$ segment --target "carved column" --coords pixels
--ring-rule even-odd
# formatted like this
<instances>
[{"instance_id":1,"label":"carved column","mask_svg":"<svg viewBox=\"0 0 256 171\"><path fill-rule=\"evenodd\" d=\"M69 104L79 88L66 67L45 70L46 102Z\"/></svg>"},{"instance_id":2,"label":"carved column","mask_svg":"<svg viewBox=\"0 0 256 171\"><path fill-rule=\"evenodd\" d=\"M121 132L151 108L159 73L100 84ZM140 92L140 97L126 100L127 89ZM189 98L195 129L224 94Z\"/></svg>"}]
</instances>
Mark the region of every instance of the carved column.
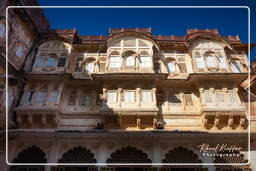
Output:
<instances>
[{"instance_id":1,"label":"carved column","mask_svg":"<svg viewBox=\"0 0 256 171\"><path fill-rule=\"evenodd\" d=\"M105 107L106 107L107 94L107 90L108 89L104 88L101 90L103 91L102 98L102 106Z\"/></svg>"},{"instance_id":2,"label":"carved column","mask_svg":"<svg viewBox=\"0 0 256 171\"><path fill-rule=\"evenodd\" d=\"M49 99L51 92L53 88L53 84L49 84L47 87L46 97L45 100L44 105L48 105L49 103Z\"/></svg>"},{"instance_id":3,"label":"carved column","mask_svg":"<svg viewBox=\"0 0 256 171\"><path fill-rule=\"evenodd\" d=\"M224 99L225 105L228 105L228 102L229 98L228 100L227 88L223 88L222 91L224 95Z\"/></svg>"},{"instance_id":4,"label":"carved column","mask_svg":"<svg viewBox=\"0 0 256 171\"><path fill-rule=\"evenodd\" d=\"M213 104L217 106L218 104L216 98L215 97L215 93L214 95L215 89L213 88L208 89L210 90L210 94ZM214 98L213 99L213 97L214 97Z\"/></svg>"},{"instance_id":5,"label":"carved column","mask_svg":"<svg viewBox=\"0 0 256 171\"><path fill-rule=\"evenodd\" d=\"M141 88L136 88L136 95L135 93L136 99L136 103L139 108L141 106L141 102L140 97Z\"/></svg>"},{"instance_id":6,"label":"carved column","mask_svg":"<svg viewBox=\"0 0 256 171\"><path fill-rule=\"evenodd\" d=\"M167 90L165 90L164 93L164 107L166 110L170 110L169 97L168 99L170 92Z\"/></svg>"},{"instance_id":7,"label":"carved column","mask_svg":"<svg viewBox=\"0 0 256 171\"><path fill-rule=\"evenodd\" d=\"M234 118L232 114L229 116L228 123L229 129L232 129L232 127L234 123Z\"/></svg>"},{"instance_id":8,"label":"carved column","mask_svg":"<svg viewBox=\"0 0 256 171\"><path fill-rule=\"evenodd\" d=\"M203 92L204 92L204 89L203 88L199 88L200 97L202 105L203 106L205 106L206 105Z\"/></svg>"},{"instance_id":9,"label":"carved column","mask_svg":"<svg viewBox=\"0 0 256 171\"><path fill-rule=\"evenodd\" d=\"M118 98L117 96L118 100L118 107L121 107L122 97L122 88L118 88L117 90L117 94Z\"/></svg>"},{"instance_id":10,"label":"carved column","mask_svg":"<svg viewBox=\"0 0 256 171\"><path fill-rule=\"evenodd\" d=\"M236 98L237 104L241 104L240 105L242 104L241 101L241 100L238 94L238 88L235 88L233 89L235 98Z\"/></svg>"},{"instance_id":11,"label":"carved column","mask_svg":"<svg viewBox=\"0 0 256 171\"><path fill-rule=\"evenodd\" d=\"M152 89L152 93L154 106L155 108L157 105L156 92L156 88L154 88Z\"/></svg>"},{"instance_id":12,"label":"carved column","mask_svg":"<svg viewBox=\"0 0 256 171\"><path fill-rule=\"evenodd\" d=\"M32 96L32 98L30 104L31 105L35 104L35 101L37 93L38 92L40 88L40 84L39 83L35 85L37 86L34 87L34 92Z\"/></svg>"},{"instance_id":13,"label":"carved column","mask_svg":"<svg viewBox=\"0 0 256 171\"><path fill-rule=\"evenodd\" d=\"M140 129L141 121L141 119L139 115L138 115L136 120L137 124L136 122L137 129Z\"/></svg>"},{"instance_id":14,"label":"carved column","mask_svg":"<svg viewBox=\"0 0 256 171\"><path fill-rule=\"evenodd\" d=\"M184 112L185 108L185 104L184 93L182 92L180 93L181 107Z\"/></svg>"},{"instance_id":15,"label":"carved column","mask_svg":"<svg viewBox=\"0 0 256 171\"><path fill-rule=\"evenodd\" d=\"M56 103L56 105L59 105L60 101L60 100L64 86L64 83L61 83L58 87L58 95Z\"/></svg>"},{"instance_id":16,"label":"carved column","mask_svg":"<svg viewBox=\"0 0 256 171\"><path fill-rule=\"evenodd\" d=\"M81 88L77 88L79 89L76 91L76 97L74 107L76 110L79 104L80 97L81 93Z\"/></svg>"}]
</instances>

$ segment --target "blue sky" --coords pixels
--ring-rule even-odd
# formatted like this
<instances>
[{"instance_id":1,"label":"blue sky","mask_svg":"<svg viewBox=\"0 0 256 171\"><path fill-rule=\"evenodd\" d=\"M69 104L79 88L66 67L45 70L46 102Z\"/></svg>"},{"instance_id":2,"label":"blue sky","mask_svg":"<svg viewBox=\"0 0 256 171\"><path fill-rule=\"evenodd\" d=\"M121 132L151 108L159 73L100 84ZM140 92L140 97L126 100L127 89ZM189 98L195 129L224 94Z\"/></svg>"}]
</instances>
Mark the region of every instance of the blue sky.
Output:
<instances>
[{"instance_id":1,"label":"blue sky","mask_svg":"<svg viewBox=\"0 0 256 171\"><path fill-rule=\"evenodd\" d=\"M143 27L141 28L151 27L154 35L185 35L187 30L196 28L201 29L218 29L220 35L239 35L243 43L248 42L248 9L244 8L224 8L220 9L212 8L203 9L195 8L188 9L182 8L176 9L172 8L164 9L155 8L147 9L135 8L129 9L125 8L117 9L112 8L108 9L85 9L73 9L69 8L61 9L51 9L44 9L44 13L48 20L52 29L77 28L78 33L81 35L106 35L109 28L126 28ZM190 6L202 5L209 6L215 5L232 6L248 6L251 11L251 43L255 43L256 41L254 30L255 30L256 10L256 2L248 0L213 0L209 1L201 0L185 0L159 1L147 0L135 1L131 0L127 1L107 0L109 1L99 0L90 1L74 0L71 1L67 0L58 1L46 0L39 0L39 5L49 6L60 5L58 6L77 5L85 5L89 6L93 5L97 6L101 5L126 6L126 5L133 6L142 6L140 5L149 6L155 5L159 6L163 5ZM251 54L251 60L256 54L256 47Z\"/></svg>"}]
</instances>

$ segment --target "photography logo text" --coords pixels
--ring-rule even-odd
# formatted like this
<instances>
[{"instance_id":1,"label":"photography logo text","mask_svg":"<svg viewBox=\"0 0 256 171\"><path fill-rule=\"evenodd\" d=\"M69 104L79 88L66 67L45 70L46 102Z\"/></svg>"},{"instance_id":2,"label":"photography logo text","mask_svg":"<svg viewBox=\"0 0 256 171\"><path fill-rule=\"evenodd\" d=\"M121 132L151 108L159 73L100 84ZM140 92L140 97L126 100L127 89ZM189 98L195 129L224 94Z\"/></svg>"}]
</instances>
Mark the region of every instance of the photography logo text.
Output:
<instances>
[{"instance_id":1,"label":"photography logo text","mask_svg":"<svg viewBox=\"0 0 256 171\"><path fill-rule=\"evenodd\" d=\"M240 151L243 149L240 147L235 145L223 144L210 145L206 143L203 143L203 144L196 146L200 149L199 150L201 154L202 152L203 156L214 157L216 156L221 157L240 157Z\"/></svg>"}]
</instances>

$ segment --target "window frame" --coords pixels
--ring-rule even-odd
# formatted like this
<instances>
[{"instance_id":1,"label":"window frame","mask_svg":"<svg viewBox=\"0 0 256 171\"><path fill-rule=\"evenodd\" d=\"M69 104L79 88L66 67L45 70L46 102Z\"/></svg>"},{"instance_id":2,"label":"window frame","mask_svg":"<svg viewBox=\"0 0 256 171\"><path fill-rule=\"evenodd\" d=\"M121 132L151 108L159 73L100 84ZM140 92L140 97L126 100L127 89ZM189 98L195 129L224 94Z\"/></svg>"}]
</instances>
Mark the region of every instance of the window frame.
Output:
<instances>
[{"instance_id":1,"label":"window frame","mask_svg":"<svg viewBox=\"0 0 256 171\"><path fill-rule=\"evenodd\" d=\"M58 99L59 93L57 90L52 90L50 93L49 97L48 98L48 102L53 103L51 104L56 104ZM52 97L53 93L57 93L55 95L57 96L53 96ZM54 102L52 99L53 97L56 98Z\"/></svg>"},{"instance_id":2,"label":"window frame","mask_svg":"<svg viewBox=\"0 0 256 171\"><path fill-rule=\"evenodd\" d=\"M123 93L123 102L126 102L131 103L136 101L136 95L134 90L124 90ZM128 95L129 93L129 97L127 101L126 99L126 95ZM131 92L133 95L133 97L131 97Z\"/></svg>"},{"instance_id":3,"label":"window frame","mask_svg":"<svg viewBox=\"0 0 256 171\"><path fill-rule=\"evenodd\" d=\"M110 55L109 58L109 68L113 69L117 69L121 67L121 57L119 56L114 55ZM115 61L116 60L113 61L114 57L115 59L119 59Z\"/></svg>"},{"instance_id":4,"label":"window frame","mask_svg":"<svg viewBox=\"0 0 256 171\"><path fill-rule=\"evenodd\" d=\"M79 106L82 107L90 107L92 104L92 98L91 94L86 94L88 93L84 94L81 94L79 97Z\"/></svg>"},{"instance_id":5,"label":"window frame","mask_svg":"<svg viewBox=\"0 0 256 171\"><path fill-rule=\"evenodd\" d=\"M107 103L117 103L118 99L117 91L115 90L108 90L107 93ZM108 99L110 98L109 94L115 94L115 99L113 100Z\"/></svg>"},{"instance_id":6,"label":"window frame","mask_svg":"<svg viewBox=\"0 0 256 171\"><path fill-rule=\"evenodd\" d=\"M47 91L45 90L41 90L37 92L36 93L35 103L36 103L40 104L45 103L47 95ZM41 100L38 98L43 98ZM39 96L40 95L42 96Z\"/></svg>"},{"instance_id":7,"label":"window frame","mask_svg":"<svg viewBox=\"0 0 256 171\"><path fill-rule=\"evenodd\" d=\"M139 67L142 68L150 68L152 65L151 57L149 56L140 56L139 59ZM148 59L146 60L141 60L143 59ZM145 63L146 62L148 63Z\"/></svg>"},{"instance_id":8,"label":"window frame","mask_svg":"<svg viewBox=\"0 0 256 171\"><path fill-rule=\"evenodd\" d=\"M148 102L153 102L153 94L152 90L141 90L140 97L140 101L145 103ZM149 98L152 100L145 100L143 94L143 93L147 93L150 94L150 97L148 97L145 99Z\"/></svg>"}]
</instances>

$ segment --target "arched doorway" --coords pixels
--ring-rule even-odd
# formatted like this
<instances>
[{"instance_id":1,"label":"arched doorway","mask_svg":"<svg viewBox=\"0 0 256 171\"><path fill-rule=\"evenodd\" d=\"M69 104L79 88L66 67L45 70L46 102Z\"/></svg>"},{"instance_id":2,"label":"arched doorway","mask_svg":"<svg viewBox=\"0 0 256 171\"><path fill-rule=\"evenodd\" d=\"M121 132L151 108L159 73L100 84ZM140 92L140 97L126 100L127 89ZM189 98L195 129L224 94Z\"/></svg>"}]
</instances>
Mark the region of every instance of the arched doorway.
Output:
<instances>
[{"instance_id":1,"label":"arched doorway","mask_svg":"<svg viewBox=\"0 0 256 171\"><path fill-rule=\"evenodd\" d=\"M196 155L193 151L183 147L179 146L180 147L177 147L165 154L165 158L162 161L162 163L202 163L197 154ZM162 171L207 171L207 168L202 168L199 166L175 166L169 167L170 166L161 168Z\"/></svg>"},{"instance_id":2,"label":"arched doorway","mask_svg":"<svg viewBox=\"0 0 256 171\"><path fill-rule=\"evenodd\" d=\"M117 150L113 153L111 154L110 158L107 159L107 163L111 164L112 163L128 163L126 164L135 163L152 163L151 159L148 158L148 155L141 150L136 148L137 147L126 146L128 147L124 147L119 150ZM151 170L146 166L147 167L138 166L134 166L129 165L129 166L118 166L113 169L116 171L136 171Z\"/></svg>"},{"instance_id":3,"label":"arched doorway","mask_svg":"<svg viewBox=\"0 0 256 171\"><path fill-rule=\"evenodd\" d=\"M74 148L69 150L61 156L63 157L58 160L58 163L79 163L83 164L90 163L90 164L98 162L95 160L94 155L90 150L80 146ZM97 169L97 168L93 166L87 167L89 166L58 166L56 167L52 167L52 171L93 171Z\"/></svg>"},{"instance_id":4,"label":"arched doorway","mask_svg":"<svg viewBox=\"0 0 256 171\"><path fill-rule=\"evenodd\" d=\"M37 146L33 146L26 149L25 149L21 152L18 155L13 161L13 163L47 163L46 155L44 151L38 147ZM13 166L11 167L11 171L44 171L44 166L36 166L22 165L20 166Z\"/></svg>"}]
</instances>

